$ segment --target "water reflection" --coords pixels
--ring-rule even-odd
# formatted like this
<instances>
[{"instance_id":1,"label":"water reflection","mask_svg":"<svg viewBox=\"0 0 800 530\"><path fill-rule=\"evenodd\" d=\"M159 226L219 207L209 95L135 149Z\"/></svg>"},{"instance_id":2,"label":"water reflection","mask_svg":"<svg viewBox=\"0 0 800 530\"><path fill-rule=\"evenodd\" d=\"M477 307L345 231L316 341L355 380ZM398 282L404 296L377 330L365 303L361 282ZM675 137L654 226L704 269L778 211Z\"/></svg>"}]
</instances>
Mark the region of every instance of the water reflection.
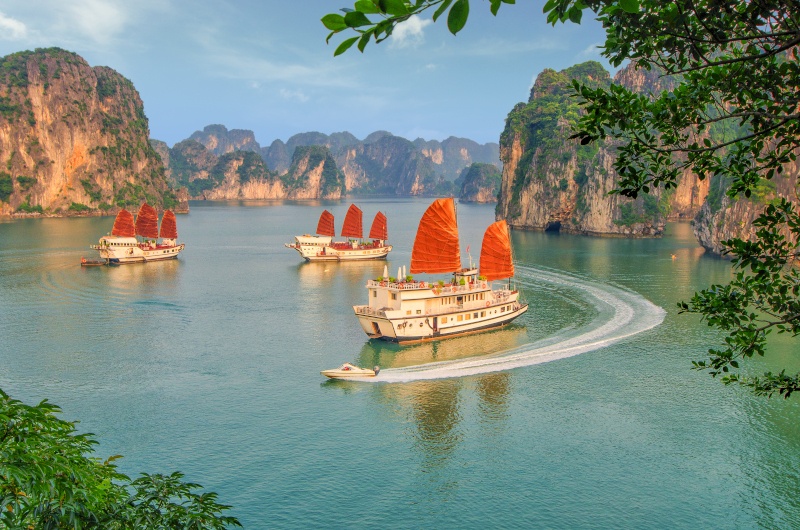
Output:
<instances>
[{"instance_id":1,"label":"water reflection","mask_svg":"<svg viewBox=\"0 0 800 530\"><path fill-rule=\"evenodd\" d=\"M420 365L429 363L456 360L481 355L488 355L505 351L523 345L529 341L526 327L512 324L506 328L459 337L402 346L394 343L377 340L370 340L363 345L357 362L362 366L378 366L382 368L397 368Z\"/></svg>"}]
</instances>

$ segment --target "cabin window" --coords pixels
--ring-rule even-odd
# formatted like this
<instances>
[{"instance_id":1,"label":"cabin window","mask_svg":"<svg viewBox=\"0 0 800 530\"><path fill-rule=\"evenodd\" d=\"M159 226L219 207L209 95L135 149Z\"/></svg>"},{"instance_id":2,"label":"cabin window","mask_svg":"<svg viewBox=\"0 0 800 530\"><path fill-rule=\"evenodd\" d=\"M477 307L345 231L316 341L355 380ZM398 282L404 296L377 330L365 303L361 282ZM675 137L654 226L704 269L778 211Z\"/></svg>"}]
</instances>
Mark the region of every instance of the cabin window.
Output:
<instances>
[{"instance_id":1,"label":"cabin window","mask_svg":"<svg viewBox=\"0 0 800 530\"><path fill-rule=\"evenodd\" d=\"M506 307L504 306L503 305L500 309L501 312L505 312L506 311Z\"/></svg>"},{"instance_id":2,"label":"cabin window","mask_svg":"<svg viewBox=\"0 0 800 530\"><path fill-rule=\"evenodd\" d=\"M477 319L479 315L479 314L480 313L476 312L472 315L474 316L472 317Z\"/></svg>"},{"instance_id":3,"label":"cabin window","mask_svg":"<svg viewBox=\"0 0 800 530\"><path fill-rule=\"evenodd\" d=\"M422 310L418 309L416 311L417 316L418 315L422 314Z\"/></svg>"},{"instance_id":4,"label":"cabin window","mask_svg":"<svg viewBox=\"0 0 800 530\"><path fill-rule=\"evenodd\" d=\"M463 320L463 315L458 315L457 317L457 321L459 321L459 322Z\"/></svg>"},{"instance_id":5,"label":"cabin window","mask_svg":"<svg viewBox=\"0 0 800 530\"><path fill-rule=\"evenodd\" d=\"M377 292L378 291L374 290L372 291L373 297L377 297Z\"/></svg>"},{"instance_id":6,"label":"cabin window","mask_svg":"<svg viewBox=\"0 0 800 530\"><path fill-rule=\"evenodd\" d=\"M391 298L392 300L396 300L397 298L397 293L391 293Z\"/></svg>"},{"instance_id":7,"label":"cabin window","mask_svg":"<svg viewBox=\"0 0 800 530\"><path fill-rule=\"evenodd\" d=\"M407 310L406 313L406 315L411 315L411 310Z\"/></svg>"},{"instance_id":8,"label":"cabin window","mask_svg":"<svg viewBox=\"0 0 800 530\"><path fill-rule=\"evenodd\" d=\"M485 317L486 313L485 311L481 311L480 314L481 317Z\"/></svg>"},{"instance_id":9,"label":"cabin window","mask_svg":"<svg viewBox=\"0 0 800 530\"><path fill-rule=\"evenodd\" d=\"M471 316L470 314L466 314L466 316L465 314L466 320L470 320Z\"/></svg>"},{"instance_id":10,"label":"cabin window","mask_svg":"<svg viewBox=\"0 0 800 530\"><path fill-rule=\"evenodd\" d=\"M443 325L445 323L447 323L448 319L447 317L442 317L442 321Z\"/></svg>"}]
</instances>

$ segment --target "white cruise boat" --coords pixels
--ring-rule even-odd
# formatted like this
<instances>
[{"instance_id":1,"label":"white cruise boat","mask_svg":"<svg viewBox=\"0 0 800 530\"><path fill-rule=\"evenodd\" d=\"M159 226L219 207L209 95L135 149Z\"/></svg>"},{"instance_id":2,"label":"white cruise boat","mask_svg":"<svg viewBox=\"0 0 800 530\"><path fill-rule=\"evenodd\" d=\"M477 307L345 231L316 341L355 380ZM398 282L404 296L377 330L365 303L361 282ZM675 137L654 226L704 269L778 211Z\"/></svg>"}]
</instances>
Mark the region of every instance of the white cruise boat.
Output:
<instances>
[{"instance_id":1,"label":"white cruise boat","mask_svg":"<svg viewBox=\"0 0 800 530\"><path fill-rule=\"evenodd\" d=\"M119 212L115 220L111 234L101 237L98 244L90 246L109 264L120 264L155 261L159 261L177 258L179 253L185 248L185 244L177 242L177 230L175 214L170 210L165 210L159 231L157 211L145 202L140 208L135 222L133 214L124 209Z\"/></svg>"},{"instance_id":2,"label":"white cruise boat","mask_svg":"<svg viewBox=\"0 0 800 530\"><path fill-rule=\"evenodd\" d=\"M386 216L382 212L378 212L373 220L369 235L370 241L363 241L362 222L362 211L355 205L351 204L346 215L341 234L341 236L349 239L341 242L332 241L335 236L334 217L327 209L323 211L318 222L316 235L309 235L295 236L295 243L286 243L285 247L295 249L306 261L332 261L373 260L386 258L387 254L392 250L392 246L385 243L388 237Z\"/></svg>"},{"instance_id":3,"label":"white cruise boat","mask_svg":"<svg viewBox=\"0 0 800 530\"><path fill-rule=\"evenodd\" d=\"M451 273L452 277L447 281L432 283L405 278L381 278L367 281L368 304L352 306L362 328L370 338L401 342L410 342L441 338L481 331L506 325L527 311L529 305L519 300L519 292L506 281L513 276L514 270L509 231L505 221L495 222L486 230L481 248L480 269L462 268L461 263L455 204L452 198L436 200L426 211L421 220L412 252L410 273Z\"/></svg>"}]
</instances>

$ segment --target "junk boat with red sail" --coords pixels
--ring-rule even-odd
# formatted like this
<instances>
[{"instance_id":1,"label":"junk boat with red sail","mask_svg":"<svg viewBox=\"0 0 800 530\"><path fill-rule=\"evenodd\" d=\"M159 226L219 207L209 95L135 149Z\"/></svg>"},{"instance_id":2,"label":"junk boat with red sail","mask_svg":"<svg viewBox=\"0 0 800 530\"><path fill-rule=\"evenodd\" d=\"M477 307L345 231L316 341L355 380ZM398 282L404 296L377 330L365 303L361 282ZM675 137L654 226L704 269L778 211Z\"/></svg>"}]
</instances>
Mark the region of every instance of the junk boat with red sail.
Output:
<instances>
[{"instance_id":1,"label":"junk boat with red sail","mask_svg":"<svg viewBox=\"0 0 800 530\"><path fill-rule=\"evenodd\" d=\"M385 244L388 238L387 221L386 217L382 212L378 212L375 216L369 232L369 241L363 241L362 220L362 211L352 203L346 214L341 233L348 240L339 242L332 241L335 236L334 217L328 210L324 210L319 218L316 235L295 236L295 243L286 243L285 247L295 249L306 261L330 261L369 260L384 259L392 249L391 245Z\"/></svg>"},{"instance_id":2,"label":"junk boat with red sail","mask_svg":"<svg viewBox=\"0 0 800 530\"><path fill-rule=\"evenodd\" d=\"M111 234L101 237L98 244L89 246L110 264L119 264L167 260L177 258L178 254L185 248L185 244L176 242L178 237L175 214L170 209L164 212L159 230L157 210L145 202L140 208L135 221L133 214L123 208L117 215Z\"/></svg>"},{"instance_id":3,"label":"junk boat with red sail","mask_svg":"<svg viewBox=\"0 0 800 530\"><path fill-rule=\"evenodd\" d=\"M362 328L369 337L402 343L448 337L490 329L506 325L527 311L529 305L520 300L519 292L507 281L515 275L509 231L506 221L498 221L489 226L484 235L481 251L479 270L472 267L462 269L455 204L452 198L436 200L425 212L420 222L412 251L410 273L452 273L450 281L433 283L413 280L412 276L393 278L382 277L367 282L368 304L352 306Z\"/></svg>"}]
</instances>

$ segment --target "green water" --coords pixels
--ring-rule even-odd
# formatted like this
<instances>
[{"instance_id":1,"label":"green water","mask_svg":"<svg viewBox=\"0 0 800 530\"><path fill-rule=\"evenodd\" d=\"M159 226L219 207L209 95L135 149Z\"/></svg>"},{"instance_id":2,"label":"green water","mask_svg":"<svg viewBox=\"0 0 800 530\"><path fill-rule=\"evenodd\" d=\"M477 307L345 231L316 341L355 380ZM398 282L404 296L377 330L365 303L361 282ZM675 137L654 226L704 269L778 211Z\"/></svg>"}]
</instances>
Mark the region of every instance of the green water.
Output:
<instances>
[{"instance_id":1,"label":"green water","mask_svg":"<svg viewBox=\"0 0 800 530\"><path fill-rule=\"evenodd\" d=\"M116 267L79 267L80 256L94 257L87 246L111 229L112 218L24 220L0 223L0 388L27 403L49 398L100 440L99 456L123 453L122 470L129 473L180 471L218 494L248 528L800 528L800 437L798 401L754 398L744 389L727 387L690 367L720 337L694 316L677 315L676 304L697 290L730 277L729 264L703 255L686 223L672 225L660 240L603 239L533 232L513 232L519 286L532 308L510 328L483 334L408 347L367 341L350 308L365 301L365 280L382 274L384 263L304 264L295 252L282 246L296 234L312 232L323 207L332 210L339 226L349 203L193 203L191 214L177 217L180 237L188 246L177 261ZM380 209L389 218L390 274L409 262L414 231L429 200L357 200L368 220ZM372 384L326 381L318 372L346 361L379 365L408 382ZM493 220L493 206L458 205L462 245L477 261L483 229ZM778 340L768 358L752 363L755 370L795 365L797 341ZM474 375L434 378L461 363L471 363ZM591 350L558 359L571 340L593 345ZM536 364L531 354L542 350L556 359ZM632 308L631 321L619 321L619 312ZM656 319L655 305L667 311Z\"/></svg>"}]
</instances>

